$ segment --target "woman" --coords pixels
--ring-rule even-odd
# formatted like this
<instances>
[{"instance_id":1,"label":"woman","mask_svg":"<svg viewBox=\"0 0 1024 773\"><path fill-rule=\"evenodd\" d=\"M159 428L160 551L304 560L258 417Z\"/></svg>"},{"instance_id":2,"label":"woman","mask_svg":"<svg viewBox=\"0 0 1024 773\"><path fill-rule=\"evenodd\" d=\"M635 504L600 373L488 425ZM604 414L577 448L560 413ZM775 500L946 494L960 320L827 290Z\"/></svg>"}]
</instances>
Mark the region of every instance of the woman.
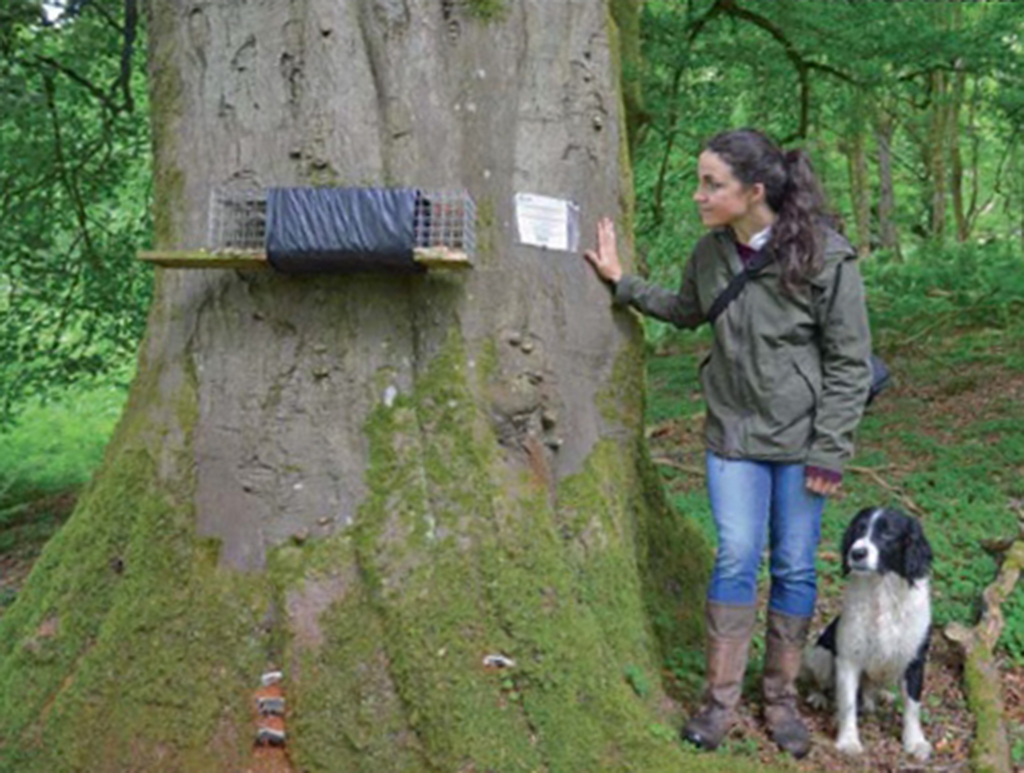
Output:
<instances>
[{"instance_id":1,"label":"woman","mask_svg":"<svg viewBox=\"0 0 1024 773\"><path fill-rule=\"evenodd\" d=\"M823 197L806 155L799 151L784 152L759 131L744 129L714 136L698 158L698 185L693 197L708 233L700 239L684 269L681 289L674 293L623 272L616 250L614 226L606 217L598 225L598 249L584 254L600 276L614 286L615 303L688 329L706 322L713 302L746 265L767 263L713 321L714 341L699 371L707 407L705 427L707 482L719 546L707 597L707 685L702 709L683 727L683 737L703 749L715 749L734 723L756 615L756 575L767 537L771 577L763 686L766 724L775 743L798 758L810 751L810 736L798 713L795 682L816 598L815 557L825 496L836 493L868 393L870 338L860 274L849 242L825 224Z\"/></svg>"}]
</instances>

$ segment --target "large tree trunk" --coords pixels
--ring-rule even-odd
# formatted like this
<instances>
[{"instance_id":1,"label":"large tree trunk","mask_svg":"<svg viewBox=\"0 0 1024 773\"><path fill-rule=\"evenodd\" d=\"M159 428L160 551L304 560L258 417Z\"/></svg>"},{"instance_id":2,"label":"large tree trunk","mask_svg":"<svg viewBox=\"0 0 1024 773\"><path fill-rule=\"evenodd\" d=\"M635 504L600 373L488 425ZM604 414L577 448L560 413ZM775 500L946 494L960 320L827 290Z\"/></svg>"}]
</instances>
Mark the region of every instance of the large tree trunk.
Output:
<instances>
[{"instance_id":1,"label":"large tree trunk","mask_svg":"<svg viewBox=\"0 0 1024 773\"><path fill-rule=\"evenodd\" d=\"M148 11L155 153L157 248L202 246L212 188L322 183L468 189L479 207L480 254L467 273L299 278L267 273L159 270L150 319L128 405L100 472L67 526L51 541L17 602L0 623L0 770L243 770L254 765L254 695L265 670L284 670L288 764L307 771L664 771L684 769L684 756L657 731L662 648L698 635L707 548L692 527L669 512L645 451L642 427L644 369L640 328L632 314L611 310L608 293L578 256L516 245L512 194L525 190L570 198L581 204L586 235L603 212L616 215L629 257L631 189L618 78L616 28L606 3L541 0L297 0L290 2L152 2ZM512 668L492 672L482 662L491 653L514 659Z\"/></svg>"}]
</instances>

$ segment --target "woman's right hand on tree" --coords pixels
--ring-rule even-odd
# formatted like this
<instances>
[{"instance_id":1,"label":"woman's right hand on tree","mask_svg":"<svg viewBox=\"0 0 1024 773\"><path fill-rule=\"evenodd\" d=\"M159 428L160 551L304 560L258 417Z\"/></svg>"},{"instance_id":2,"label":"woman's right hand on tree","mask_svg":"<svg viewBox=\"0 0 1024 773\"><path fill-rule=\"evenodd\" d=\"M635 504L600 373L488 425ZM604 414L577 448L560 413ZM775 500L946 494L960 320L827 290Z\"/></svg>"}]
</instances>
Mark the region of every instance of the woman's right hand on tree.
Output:
<instances>
[{"instance_id":1,"label":"woman's right hand on tree","mask_svg":"<svg viewBox=\"0 0 1024 773\"><path fill-rule=\"evenodd\" d=\"M618 282L621 278L623 273L617 252L616 240L614 223L610 217L604 217L599 220L597 229L598 235L597 250L585 250L584 256L597 272L602 279L614 283Z\"/></svg>"}]
</instances>

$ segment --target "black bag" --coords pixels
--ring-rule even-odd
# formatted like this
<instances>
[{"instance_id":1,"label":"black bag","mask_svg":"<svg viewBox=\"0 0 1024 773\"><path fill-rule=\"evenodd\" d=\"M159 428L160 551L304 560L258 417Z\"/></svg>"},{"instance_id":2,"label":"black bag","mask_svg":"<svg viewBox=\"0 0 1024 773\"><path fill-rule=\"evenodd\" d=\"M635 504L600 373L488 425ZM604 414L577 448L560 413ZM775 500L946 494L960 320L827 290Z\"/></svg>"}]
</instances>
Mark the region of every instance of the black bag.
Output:
<instances>
[{"instance_id":1,"label":"black bag","mask_svg":"<svg viewBox=\"0 0 1024 773\"><path fill-rule=\"evenodd\" d=\"M772 261L772 254L767 250L763 250L739 273L735 275L724 290L716 297L707 313L707 320L713 325L716 319L723 313L730 303L738 297L748 281L760 273L762 269ZM890 385L892 375L882 359L872 353L869 358L871 373L871 380L866 405L870 405L878 395ZM835 298L835 290L840 277L841 264L837 271L829 311Z\"/></svg>"},{"instance_id":2,"label":"black bag","mask_svg":"<svg viewBox=\"0 0 1024 773\"><path fill-rule=\"evenodd\" d=\"M890 372L884 361L873 353L869 357L869 362L871 370L871 381L866 405L870 405L876 397L890 385L891 377Z\"/></svg>"}]
</instances>

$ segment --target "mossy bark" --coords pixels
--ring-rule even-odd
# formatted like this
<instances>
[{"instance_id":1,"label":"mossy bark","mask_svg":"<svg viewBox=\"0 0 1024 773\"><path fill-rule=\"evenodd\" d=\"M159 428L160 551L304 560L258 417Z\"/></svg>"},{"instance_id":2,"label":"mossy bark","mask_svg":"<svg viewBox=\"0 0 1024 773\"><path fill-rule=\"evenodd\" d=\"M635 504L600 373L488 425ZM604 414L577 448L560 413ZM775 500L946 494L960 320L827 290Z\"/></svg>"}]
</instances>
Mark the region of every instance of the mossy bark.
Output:
<instances>
[{"instance_id":1,"label":"mossy bark","mask_svg":"<svg viewBox=\"0 0 1024 773\"><path fill-rule=\"evenodd\" d=\"M48 546L19 600L0 623L0 770L243 770L254 752L253 694L267 668L285 672L287 756L296 769L390 771L664 771L721 769L720 761L688 756L668 731L659 671L666 648L698 641L708 548L690 521L669 509L643 443L643 336L633 315L611 309L609 294L577 254L545 252L517 244L512 195L520 189L578 200L588 235L602 213L629 219L631 202L610 11L603 3L505 2L500 15L485 19L456 3L309 1L285 4L150 4L149 22L159 248L203 247L212 188L301 184L329 177L343 182L466 188L479 205L479 252L474 270L457 275L297 277L159 269L154 304L128 406L99 474L66 528ZM515 662L506 669L485 665L492 654Z\"/></svg>"},{"instance_id":2,"label":"mossy bark","mask_svg":"<svg viewBox=\"0 0 1024 773\"><path fill-rule=\"evenodd\" d=\"M964 660L964 684L967 701L976 723L975 736L971 751L972 770L978 773L1003 773L1012 769L1011 757L1001 685L1002 676L994 652L1004 626L1003 605L1016 586L1024 567L1024 532L1010 546L1003 558L997 577L983 592L980 619L972 629L958 623L950 623L944 630L945 636L957 646ZM1024 516L1020 526L1024 529Z\"/></svg>"}]
</instances>

